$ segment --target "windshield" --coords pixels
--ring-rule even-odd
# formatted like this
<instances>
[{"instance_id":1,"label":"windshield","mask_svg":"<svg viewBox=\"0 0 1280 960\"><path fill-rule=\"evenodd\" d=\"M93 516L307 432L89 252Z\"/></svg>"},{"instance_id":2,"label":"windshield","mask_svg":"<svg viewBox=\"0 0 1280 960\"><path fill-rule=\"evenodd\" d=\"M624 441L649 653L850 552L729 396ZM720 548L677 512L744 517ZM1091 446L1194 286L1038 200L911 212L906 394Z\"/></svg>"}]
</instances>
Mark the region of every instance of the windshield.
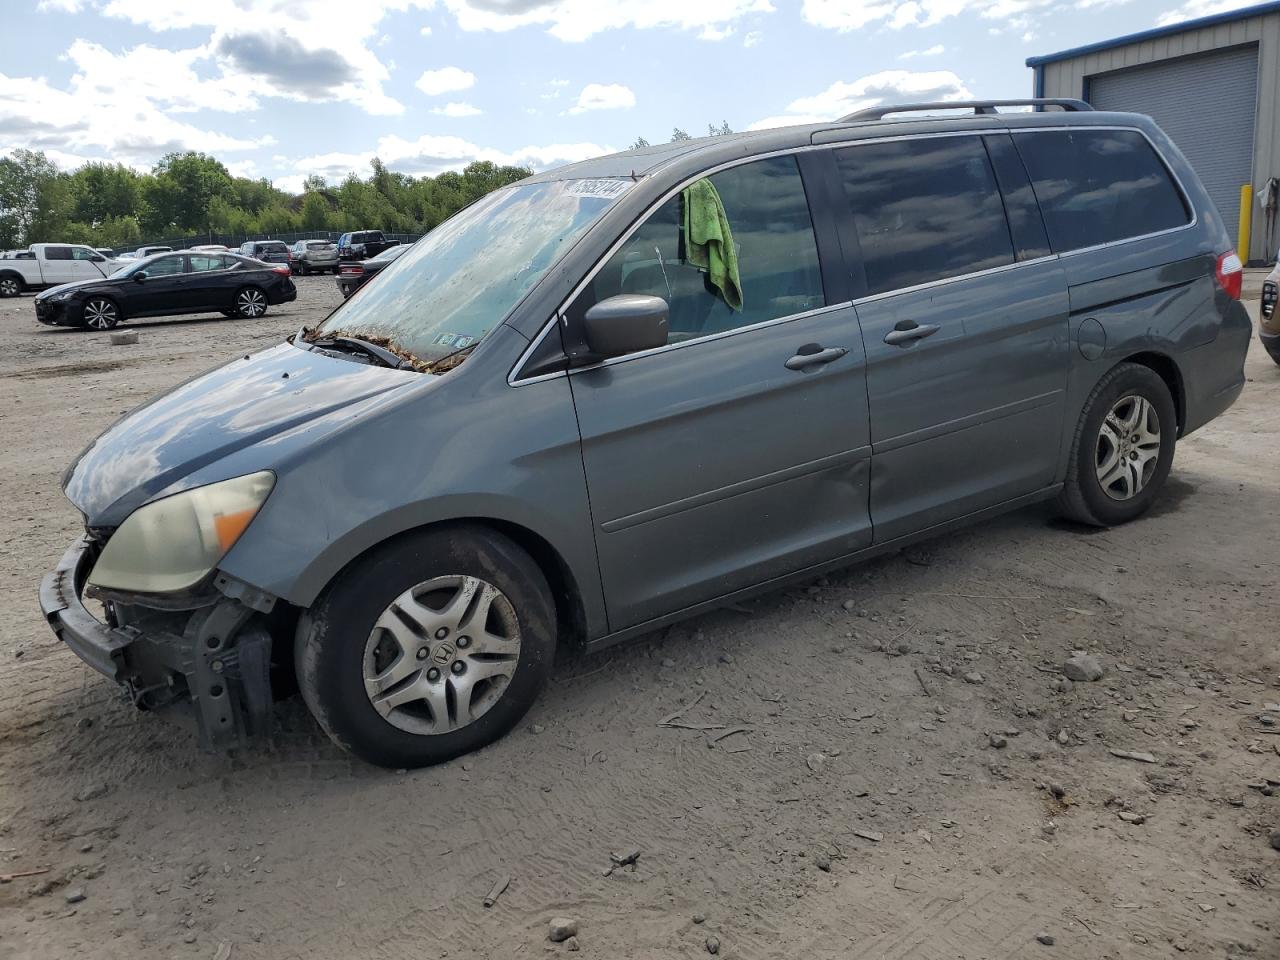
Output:
<instances>
[{"instance_id":1,"label":"windshield","mask_svg":"<svg viewBox=\"0 0 1280 960\"><path fill-rule=\"evenodd\" d=\"M493 192L435 228L380 273L378 279L336 309L311 335L316 336L341 335L379 342L422 363L431 363L477 342L497 325L602 213L631 186L629 179L558 181L516 185Z\"/></svg>"}]
</instances>

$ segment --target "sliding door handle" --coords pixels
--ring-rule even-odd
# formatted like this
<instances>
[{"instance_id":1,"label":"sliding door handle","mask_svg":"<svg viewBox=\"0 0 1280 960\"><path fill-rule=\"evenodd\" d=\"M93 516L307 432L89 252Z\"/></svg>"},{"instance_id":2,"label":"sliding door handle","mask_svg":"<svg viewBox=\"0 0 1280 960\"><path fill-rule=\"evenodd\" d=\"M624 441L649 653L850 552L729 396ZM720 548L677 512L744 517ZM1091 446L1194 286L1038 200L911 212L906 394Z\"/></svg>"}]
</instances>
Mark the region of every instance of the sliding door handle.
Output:
<instances>
[{"instance_id":1,"label":"sliding door handle","mask_svg":"<svg viewBox=\"0 0 1280 960\"><path fill-rule=\"evenodd\" d=\"M845 356L849 351L845 348L840 347L824 348L817 344L806 344L798 349L797 353L785 362L786 369L804 372L810 368L826 364Z\"/></svg>"},{"instance_id":2,"label":"sliding door handle","mask_svg":"<svg viewBox=\"0 0 1280 960\"><path fill-rule=\"evenodd\" d=\"M940 325L932 324L918 324L912 321L903 321L885 335L884 342L889 345L904 346L932 335L940 329Z\"/></svg>"}]
</instances>

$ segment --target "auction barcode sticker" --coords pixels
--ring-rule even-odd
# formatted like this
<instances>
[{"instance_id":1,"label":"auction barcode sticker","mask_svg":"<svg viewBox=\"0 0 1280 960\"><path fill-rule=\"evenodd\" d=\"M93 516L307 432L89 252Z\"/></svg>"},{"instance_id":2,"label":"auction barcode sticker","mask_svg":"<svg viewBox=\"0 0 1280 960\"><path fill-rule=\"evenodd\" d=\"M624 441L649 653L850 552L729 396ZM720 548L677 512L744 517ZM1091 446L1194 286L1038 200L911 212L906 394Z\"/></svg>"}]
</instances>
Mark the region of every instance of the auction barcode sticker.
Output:
<instances>
[{"instance_id":1,"label":"auction barcode sticker","mask_svg":"<svg viewBox=\"0 0 1280 960\"><path fill-rule=\"evenodd\" d=\"M609 199L616 199L625 193L632 185L632 181L620 179L584 179L580 180L569 181L566 191L566 195L575 196Z\"/></svg>"}]
</instances>

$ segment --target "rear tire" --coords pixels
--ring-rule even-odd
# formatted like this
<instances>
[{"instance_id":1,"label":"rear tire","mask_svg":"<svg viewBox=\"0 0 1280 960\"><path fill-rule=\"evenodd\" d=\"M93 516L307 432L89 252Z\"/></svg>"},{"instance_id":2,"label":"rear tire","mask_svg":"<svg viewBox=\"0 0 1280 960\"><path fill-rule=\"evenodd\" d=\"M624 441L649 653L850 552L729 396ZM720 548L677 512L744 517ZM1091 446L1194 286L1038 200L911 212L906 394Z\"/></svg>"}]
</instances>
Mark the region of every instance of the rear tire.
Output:
<instances>
[{"instance_id":1,"label":"rear tire","mask_svg":"<svg viewBox=\"0 0 1280 960\"><path fill-rule=\"evenodd\" d=\"M1165 381L1147 366L1123 362L1104 375L1087 399L1075 432L1066 482L1057 502L1061 510L1068 518L1093 526L1111 526L1129 522L1146 512L1157 497L1169 473L1174 456L1178 424L1174 402Z\"/></svg>"},{"instance_id":2,"label":"rear tire","mask_svg":"<svg viewBox=\"0 0 1280 960\"><path fill-rule=\"evenodd\" d=\"M455 526L407 536L376 549L339 575L301 620L294 649L299 688L315 719L335 743L371 763L389 768L418 767L443 762L486 745L509 731L529 709L552 669L557 633L555 607L544 575L528 554L502 535L483 527Z\"/></svg>"},{"instance_id":3,"label":"rear tire","mask_svg":"<svg viewBox=\"0 0 1280 960\"><path fill-rule=\"evenodd\" d=\"M22 292L24 285L23 281L18 277L11 274L0 276L0 298L5 298L16 297Z\"/></svg>"},{"instance_id":4,"label":"rear tire","mask_svg":"<svg viewBox=\"0 0 1280 960\"><path fill-rule=\"evenodd\" d=\"M308 272L308 268L304 262L298 262L293 271L299 276L306 276Z\"/></svg>"},{"instance_id":5,"label":"rear tire","mask_svg":"<svg viewBox=\"0 0 1280 960\"><path fill-rule=\"evenodd\" d=\"M235 314L242 319L255 319L262 316L267 312L268 304L265 292L259 288L250 286L243 288L237 292L235 302Z\"/></svg>"}]
</instances>

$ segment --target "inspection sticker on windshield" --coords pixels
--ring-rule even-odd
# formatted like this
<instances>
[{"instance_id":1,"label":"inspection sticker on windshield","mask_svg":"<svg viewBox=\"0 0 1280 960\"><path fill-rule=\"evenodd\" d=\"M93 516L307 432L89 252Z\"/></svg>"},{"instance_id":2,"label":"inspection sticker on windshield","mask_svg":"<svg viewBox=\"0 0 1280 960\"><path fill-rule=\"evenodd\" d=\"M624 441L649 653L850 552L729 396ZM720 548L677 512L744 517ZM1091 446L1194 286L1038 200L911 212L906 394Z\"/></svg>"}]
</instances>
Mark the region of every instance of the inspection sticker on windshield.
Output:
<instances>
[{"instance_id":1,"label":"inspection sticker on windshield","mask_svg":"<svg viewBox=\"0 0 1280 960\"><path fill-rule=\"evenodd\" d=\"M570 181L566 189L567 195L574 196L608 199L616 199L626 192L631 186L631 181L618 179L585 179Z\"/></svg>"},{"instance_id":2,"label":"inspection sticker on windshield","mask_svg":"<svg viewBox=\"0 0 1280 960\"><path fill-rule=\"evenodd\" d=\"M436 336L432 342L435 344L457 348L462 348L468 346L475 341L475 337L466 335L443 333Z\"/></svg>"}]
</instances>

